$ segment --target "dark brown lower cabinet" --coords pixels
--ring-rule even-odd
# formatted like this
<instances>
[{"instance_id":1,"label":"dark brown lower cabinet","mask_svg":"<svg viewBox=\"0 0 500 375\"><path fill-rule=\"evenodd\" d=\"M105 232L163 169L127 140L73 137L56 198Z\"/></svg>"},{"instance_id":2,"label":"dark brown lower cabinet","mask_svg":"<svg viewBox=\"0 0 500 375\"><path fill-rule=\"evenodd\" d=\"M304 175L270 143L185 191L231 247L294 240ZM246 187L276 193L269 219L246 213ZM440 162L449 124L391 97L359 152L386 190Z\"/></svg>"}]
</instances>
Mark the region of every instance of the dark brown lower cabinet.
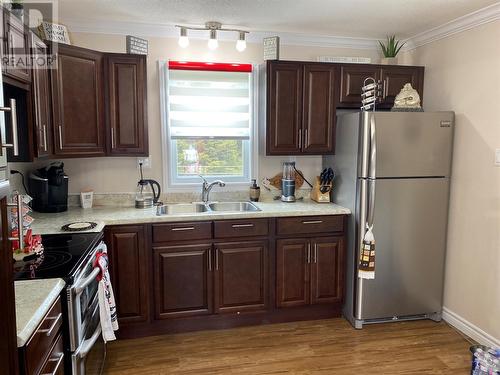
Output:
<instances>
[{"instance_id":1,"label":"dark brown lower cabinet","mask_svg":"<svg viewBox=\"0 0 500 375\"><path fill-rule=\"evenodd\" d=\"M247 241L243 242L219 243L215 244L215 312L236 312L252 310L260 310L265 309L267 305L268 279L268 250L267 241Z\"/></svg>"},{"instance_id":2,"label":"dark brown lower cabinet","mask_svg":"<svg viewBox=\"0 0 500 375\"><path fill-rule=\"evenodd\" d=\"M310 239L286 239L277 241L277 282L276 301L277 307L290 307L326 303L341 302L343 297L343 258L343 241L341 237L319 237Z\"/></svg>"},{"instance_id":3,"label":"dark brown lower cabinet","mask_svg":"<svg viewBox=\"0 0 500 375\"><path fill-rule=\"evenodd\" d=\"M211 244L202 244L198 245L191 245L156 247L153 249L154 255L153 265L154 271L155 319L173 318L177 317L208 314L212 313L213 307L213 275L211 253L212 255Z\"/></svg>"},{"instance_id":4,"label":"dark brown lower cabinet","mask_svg":"<svg viewBox=\"0 0 500 375\"><path fill-rule=\"evenodd\" d=\"M117 311L120 324L145 322L149 320L149 272L148 272L150 261L149 253L146 242L146 235L145 226L141 225L134 225L130 226L122 226L110 227L106 229L106 242L109 248L110 263L110 270L115 297L117 305Z\"/></svg>"},{"instance_id":5,"label":"dark brown lower cabinet","mask_svg":"<svg viewBox=\"0 0 500 375\"><path fill-rule=\"evenodd\" d=\"M343 301L345 216L291 217L160 223L106 227L106 242L110 248L111 270L120 321L120 338L130 338L157 334L205 329L215 329L274 322L285 322L307 319L321 319L339 316Z\"/></svg>"},{"instance_id":6,"label":"dark brown lower cabinet","mask_svg":"<svg viewBox=\"0 0 500 375\"><path fill-rule=\"evenodd\" d=\"M308 304L309 298L309 276L310 270L308 265L309 243L307 239L285 239L277 241L277 270L276 274L277 282L277 289L276 293L277 299L277 307L283 307L302 306Z\"/></svg>"},{"instance_id":7,"label":"dark brown lower cabinet","mask_svg":"<svg viewBox=\"0 0 500 375\"><path fill-rule=\"evenodd\" d=\"M343 239L340 237L315 238L312 243L311 275L311 304L341 302L343 298L343 279L344 275L343 268L344 263L343 244Z\"/></svg>"}]
</instances>

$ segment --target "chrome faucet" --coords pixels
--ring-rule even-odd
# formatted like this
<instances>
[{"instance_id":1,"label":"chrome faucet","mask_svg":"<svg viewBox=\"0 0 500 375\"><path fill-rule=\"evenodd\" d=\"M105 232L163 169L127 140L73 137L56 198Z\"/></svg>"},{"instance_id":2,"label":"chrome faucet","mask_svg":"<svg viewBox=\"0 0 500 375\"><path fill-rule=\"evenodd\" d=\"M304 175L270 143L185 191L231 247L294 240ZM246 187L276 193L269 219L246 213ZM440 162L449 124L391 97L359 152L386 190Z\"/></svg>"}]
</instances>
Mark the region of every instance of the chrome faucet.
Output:
<instances>
[{"instance_id":1,"label":"chrome faucet","mask_svg":"<svg viewBox=\"0 0 500 375\"><path fill-rule=\"evenodd\" d=\"M218 185L220 187L224 187L225 183L221 180L216 180L211 183L207 183L209 182L201 175L198 176L203 180L202 187L202 193L201 198L202 200L205 204L209 202L209 195L214 185Z\"/></svg>"}]
</instances>

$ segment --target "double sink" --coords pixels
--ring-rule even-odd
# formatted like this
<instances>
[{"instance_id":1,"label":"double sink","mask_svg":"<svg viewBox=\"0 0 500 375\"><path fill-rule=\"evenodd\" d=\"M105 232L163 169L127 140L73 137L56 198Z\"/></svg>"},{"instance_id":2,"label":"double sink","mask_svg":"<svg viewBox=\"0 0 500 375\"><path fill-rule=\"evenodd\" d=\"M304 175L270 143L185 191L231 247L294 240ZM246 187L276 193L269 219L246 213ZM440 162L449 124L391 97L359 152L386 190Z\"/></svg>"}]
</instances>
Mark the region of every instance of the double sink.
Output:
<instances>
[{"instance_id":1,"label":"double sink","mask_svg":"<svg viewBox=\"0 0 500 375\"><path fill-rule=\"evenodd\" d=\"M216 202L208 203L198 202L190 203L168 204L158 206L156 214L159 216L166 215L186 214L203 213L213 213L218 212L222 213L227 212L227 213L240 212L252 212L261 211L258 207L251 202L244 201L240 202Z\"/></svg>"}]
</instances>

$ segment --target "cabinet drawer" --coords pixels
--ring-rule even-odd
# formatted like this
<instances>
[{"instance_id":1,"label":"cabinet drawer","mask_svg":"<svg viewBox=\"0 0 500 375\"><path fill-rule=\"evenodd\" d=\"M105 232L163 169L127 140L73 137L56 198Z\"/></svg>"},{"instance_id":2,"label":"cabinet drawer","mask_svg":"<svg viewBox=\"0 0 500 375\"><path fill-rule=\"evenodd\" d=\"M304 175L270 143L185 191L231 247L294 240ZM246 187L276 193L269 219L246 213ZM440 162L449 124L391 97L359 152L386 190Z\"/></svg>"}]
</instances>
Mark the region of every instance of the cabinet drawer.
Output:
<instances>
[{"instance_id":1,"label":"cabinet drawer","mask_svg":"<svg viewBox=\"0 0 500 375\"><path fill-rule=\"evenodd\" d=\"M241 220L219 221L214 222L214 234L215 238L231 238L249 236L264 236L268 234L269 223L267 219L252 219L248 220Z\"/></svg>"},{"instance_id":2,"label":"cabinet drawer","mask_svg":"<svg viewBox=\"0 0 500 375\"><path fill-rule=\"evenodd\" d=\"M62 315L60 298L58 298L36 330L26 346L26 365L28 374L37 374L45 359L49 353L55 341L58 337L62 323Z\"/></svg>"},{"instance_id":3,"label":"cabinet drawer","mask_svg":"<svg viewBox=\"0 0 500 375\"><path fill-rule=\"evenodd\" d=\"M157 224L153 225L153 242L164 242L190 240L211 239L212 235L212 227L211 222L192 222L188 223Z\"/></svg>"},{"instance_id":4,"label":"cabinet drawer","mask_svg":"<svg viewBox=\"0 0 500 375\"><path fill-rule=\"evenodd\" d=\"M341 232L343 231L344 215L339 215L337 216L308 216L304 217L282 218L277 219L277 234L280 235L305 234L316 233Z\"/></svg>"},{"instance_id":5,"label":"cabinet drawer","mask_svg":"<svg viewBox=\"0 0 500 375\"><path fill-rule=\"evenodd\" d=\"M43 375L47 374L56 375L64 375L64 349L63 345L62 334L60 334L55 343L46 361L41 370L40 374Z\"/></svg>"}]
</instances>

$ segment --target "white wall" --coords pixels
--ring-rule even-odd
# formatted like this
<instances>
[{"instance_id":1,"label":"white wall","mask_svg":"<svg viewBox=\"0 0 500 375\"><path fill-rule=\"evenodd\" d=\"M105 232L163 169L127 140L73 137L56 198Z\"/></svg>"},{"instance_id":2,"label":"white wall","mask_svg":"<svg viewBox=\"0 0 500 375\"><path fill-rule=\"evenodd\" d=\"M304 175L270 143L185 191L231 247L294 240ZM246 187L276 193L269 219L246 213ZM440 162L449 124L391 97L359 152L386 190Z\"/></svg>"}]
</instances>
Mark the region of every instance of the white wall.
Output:
<instances>
[{"instance_id":1,"label":"white wall","mask_svg":"<svg viewBox=\"0 0 500 375\"><path fill-rule=\"evenodd\" d=\"M425 110L454 110L456 114L456 128L452 177L445 289L445 307L493 337L500 344L500 167L494 166L494 148L500 148L500 21L496 21L418 48L405 56L406 62L425 66Z\"/></svg>"},{"instance_id":2,"label":"white wall","mask_svg":"<svg viewBox=\"0 0 500 375\"><path fill-rule=\"evenodd\" d=\"M230 62L237 62L258 64L263 62L263 52L261 44L255 44L249 43L247 49L242 53L235 51L235 42L220 42L217 50L212 52L208 49L204 40L191 40L190 46L185 49L179 47L175 38L157 38L149 38L149 51L147 67L148 121L149 133L150 155L152 162L152 169L146 171L148 177L162 181L163 172L161 164L161 141L159 83L157 61L170 59L177 60ZM135 190L138 174L136 167L136 158L127 157L113 158L103 158L73 159L64 160L66 171L70 178L70 193L76 193L85 188L92 188L97 193L120 192L131 192ZM365 56L372 57L372 61L377 62L379 58L377 51L338 49L316 47L282 46L281 53L281 59L314 60L320 55L335 56ZM74 45L110 52L125 52L125 36L113 35L78 33L72 33L71 40ZM259 179L273 176L281 171L281 163L287 157L268 157L260 155L259 160ZM307 179L319 173L321 169L321 157L313 156L297 157L297 167L305 173ZM34 167L31 165L24 165L14 164L13 168L25 170ZM40 161L37 165L46 163Z\"/></svg>"}]
</instances>

